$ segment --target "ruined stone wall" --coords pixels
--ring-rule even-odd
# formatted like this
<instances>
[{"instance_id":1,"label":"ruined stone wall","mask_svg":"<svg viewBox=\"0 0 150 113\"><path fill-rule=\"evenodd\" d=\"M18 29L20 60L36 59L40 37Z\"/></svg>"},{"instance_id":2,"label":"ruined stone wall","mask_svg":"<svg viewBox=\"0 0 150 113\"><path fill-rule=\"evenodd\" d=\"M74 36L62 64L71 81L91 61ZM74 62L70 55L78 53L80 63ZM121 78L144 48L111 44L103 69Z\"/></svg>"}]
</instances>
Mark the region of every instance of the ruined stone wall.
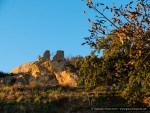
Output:
<instances>
[{"instance_id":1,"label":"ruined stone wall","mask_svg":"<svg viewBox=\"0 0 150 113\"><path fill-rule=\"evenodd\" d=\"M50 61L50 51L48 50L46 50L43 55L43 57L39 56L38 58L38 62L41 63L45 62L46 61Z\"/></svg>"},{"instance_id":2,"label":"ruined stone wall","mask_svg":"<svg viewBox=\"0 0 150 113\"><path fill-rule=\"evenodd\" d=\"M63 61L65 59L64 56L64 51L58 50L56 54L53 58L53 60L58 61Z\"/></svg>"},{"instance_id":3,"label":"ruined stone wall","mask_svg":"<svg viewBox=\"0 0 150 113\"><path fill-rule=\"evenodd\" d=\"M64 68L66 64L66 61L64 57L64 51L58 50L56 54L53 58L53 59L51 63L51 70L56 73L58 73L64 71Z\"/></svg>"}]
</instances>

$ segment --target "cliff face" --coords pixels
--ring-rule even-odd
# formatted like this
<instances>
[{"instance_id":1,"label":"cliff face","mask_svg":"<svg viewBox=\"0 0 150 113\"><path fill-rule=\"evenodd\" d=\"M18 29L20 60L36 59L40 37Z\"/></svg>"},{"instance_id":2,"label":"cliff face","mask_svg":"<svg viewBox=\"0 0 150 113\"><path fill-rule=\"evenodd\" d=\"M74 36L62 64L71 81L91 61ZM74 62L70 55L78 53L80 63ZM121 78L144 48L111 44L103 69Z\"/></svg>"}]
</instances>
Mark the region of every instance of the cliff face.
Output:
<instances>
[{"instance_id":1,"label":"cliff face","mask_svg":"<svg viewBox=\"0 0 150 113\"><path fill-rule=\"evenodd\" d=\"M55 55L51 61L50 56L50 51L48 50L47 49L43 55L43 57L39 56L38 59L38 61L34 62L32 62L26 63L13 69L10 73L19 74L25 74L23 75L28 74L33 75L34 78L42 78L46 77L50 78L49 80L49 81L53 80L51 78L55 78L57 83L61 85L76 86L77 84L77 82L78 78L76 74L69 72L71 73L69 73L65 71L66 61L64 57L64 51L57 51L56 55Z\"/></svg>"}]
</instances>

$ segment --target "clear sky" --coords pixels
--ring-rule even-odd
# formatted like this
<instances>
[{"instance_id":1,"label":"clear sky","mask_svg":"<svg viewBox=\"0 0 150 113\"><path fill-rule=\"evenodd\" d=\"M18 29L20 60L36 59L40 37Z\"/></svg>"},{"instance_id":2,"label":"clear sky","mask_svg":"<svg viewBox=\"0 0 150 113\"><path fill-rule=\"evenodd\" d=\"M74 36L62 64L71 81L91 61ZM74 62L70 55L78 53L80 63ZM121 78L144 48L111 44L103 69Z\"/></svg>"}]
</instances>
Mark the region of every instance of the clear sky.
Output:
<instances>
[{"instance_id":1,"label":"clear sky","mask_svg":"<svg viewBox=\"0 0 150 113\"><path fill-rule=\"evenodd\" d=\"M89 55L91 49L87 46L81 46L81 43L84 42L84 37L89 35L88 30L90 27L87 19L89 16L83 14L83 11L87 8L85 3L80 0L0 0L0 71L8 72L12 69L24 63L37 60L38 55L42 55L45 50L50 50L53 56L57 50L65 50L65 57L80 55L84 56ZM108 4L115 0L103 0ZM116 0L120 4L120 0Z\"/></svg>"}]
</instances>

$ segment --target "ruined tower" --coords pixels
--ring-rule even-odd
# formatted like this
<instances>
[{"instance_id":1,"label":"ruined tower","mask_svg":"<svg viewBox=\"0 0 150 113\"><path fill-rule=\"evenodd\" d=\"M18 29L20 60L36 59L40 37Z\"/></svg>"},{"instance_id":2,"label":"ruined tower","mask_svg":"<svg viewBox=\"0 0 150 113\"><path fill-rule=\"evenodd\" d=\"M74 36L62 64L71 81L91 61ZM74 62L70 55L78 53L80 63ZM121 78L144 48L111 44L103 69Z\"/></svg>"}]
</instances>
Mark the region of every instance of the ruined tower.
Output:
<instances>
[{"instance_id":1,"label":"ruined tower","mask_svg":"<svg viewBox=\"0 0 150 113\"><path fill-rule=\"evenodd\" d=\"M64 61L65 57L64 59L64 51L60 50L58 50L56 54L53 58L53 60L58 61Z\"/></svg>"},{"instance_id":2,"label":"ruined tower","mask_svg":"<svg viewBox=\"0 0 150 113\"><path fill-rule=\"evenodd\" d=\"M42 63L46 61L50 61L50 51L48 50L46 50L43 55L43 57L39 56L38 58L38 62Z\"/></svg>"}]
</instances>

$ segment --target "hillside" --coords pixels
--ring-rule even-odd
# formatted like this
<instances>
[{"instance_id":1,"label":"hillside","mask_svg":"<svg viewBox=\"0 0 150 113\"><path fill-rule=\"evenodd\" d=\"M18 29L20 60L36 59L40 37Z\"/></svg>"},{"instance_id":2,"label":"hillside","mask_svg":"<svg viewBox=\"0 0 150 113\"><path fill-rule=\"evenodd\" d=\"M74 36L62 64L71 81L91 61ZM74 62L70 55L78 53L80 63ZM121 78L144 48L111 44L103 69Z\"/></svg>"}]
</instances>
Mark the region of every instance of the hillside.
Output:
<instances>
[{"instance_id":1,"label":"hillside","mask_svg":"<svg viewBox=\"0 0 150 113\"><path fill-rule=\"evenodd\" d=\"M103 91L101 91L97 92L96 90L92 92L87 92L80 88L73 88L58 86L47 86L43 87L39 86L26 86L22 87L17 85L14 86L2 88L0 90L0 94L1 106L0 108L1 112L10 113L22 113L20 112L27 113L42 113L40 112L47 113L84 113L111 113L117 113L119 112L124 113L129 112L127 113L132 113L136 111L136 113L148 113L149 108L141 104L133 105L128 104L126 100L122 98L119 94L115 94L111 92L107 92L107 94Z\"/></svg>"},{"instance_id":2,"label":"hillside","mask_svg":"<svg viewBox=\"0 0 150 113\"><path fill-rule=\"evenodd\" d=\"M84 79L84 76L81 76L82 69L86 62L89 61L90 56L84 58L80 56L74 57L68 59L64 58L64 51L57 51L56 55L50 60L50 51L46 50L42 57L39 56L38 61L26 63L13 69L10 74L0 72L1 81L0 92L0 101L1 105L0 110L6 113L21 113L19 112L28 113L42 113L40 112L47 113L84 113L82 112L91 113L100 113L98 112L107 113L117 113L118 111L124 113L127 111L130 113L132 113L135 111L138 113L147 113L149 109L148 107L150 101L148 96L144 98L144 100L140 102L136 102L134 105L130 103L122 97L122 93L124 89L120 86L108 85L110 86L99 85L94 88L89 87L90 83L91 82L83 84L81 81ZM109 85L112 82L110 81ZM90 68L87 69L90 70Z\"/></svg>"},{"instance_id":3,"label":"hillside","mask_svg":"<svg viewBox=\"0 0 150 113\"><path fill-rule=\"evenodd\" d=\"M68 64L65 58L64 57L64 51L57 51L56 55L55 55L51 61L50 56L50 51L48 50L46 50L41 58L39 55L38 60L38 61L33 62L29 62L17 67L13 69L10 73L14 74L14 76L8 76L7 79L2 79L1 82L2 85L17 84L22 84L26 85L28 84L32 84L33 82L42 85L56 85L58 84L64 86L68 86L73 87L77 86L77 83L78 77L76 73L69 71L66 70Z\"/></svg>"}]
</instances>

